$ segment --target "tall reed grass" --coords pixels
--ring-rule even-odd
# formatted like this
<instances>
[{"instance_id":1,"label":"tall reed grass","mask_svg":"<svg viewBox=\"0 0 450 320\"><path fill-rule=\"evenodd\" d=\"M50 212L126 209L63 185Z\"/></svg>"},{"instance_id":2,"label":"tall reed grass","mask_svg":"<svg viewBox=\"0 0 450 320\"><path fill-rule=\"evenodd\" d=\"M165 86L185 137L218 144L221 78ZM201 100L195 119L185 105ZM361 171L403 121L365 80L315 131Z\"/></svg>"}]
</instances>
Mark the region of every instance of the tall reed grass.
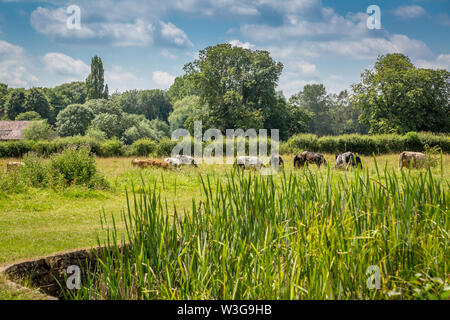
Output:
<instances>
[{"instance_id":1,"label":"tall reed grass","mask_svg":"<svg viewBox=\"0 0 450 320\"><path fill-rule=\"evenodd\" d=\"M67 298L74 299L386 299L449 298L449 228L448 211L449 183L429 170L416 172L405 170L401 173L376 166L377 175L370 177L368 171L355 170L353 174L341 175L331 170L314 172L307 170L286 173L282 172L277 176L263 176L253 173L228 172L225 178L213 175L200 176L203 192L201 201L192 200L192 209L182 212L169 206L156 191L156 184L143 184L145 192L128 196L127 210L122 213L127 229L123 235L113 224L109 227L107 240L98 243L113 249L102 251L96 272L88 276L80 290L65 292ZM381 272L381 289L369 289L370 275L366 273L371 265Z\"/></svg>"}]
</instances>

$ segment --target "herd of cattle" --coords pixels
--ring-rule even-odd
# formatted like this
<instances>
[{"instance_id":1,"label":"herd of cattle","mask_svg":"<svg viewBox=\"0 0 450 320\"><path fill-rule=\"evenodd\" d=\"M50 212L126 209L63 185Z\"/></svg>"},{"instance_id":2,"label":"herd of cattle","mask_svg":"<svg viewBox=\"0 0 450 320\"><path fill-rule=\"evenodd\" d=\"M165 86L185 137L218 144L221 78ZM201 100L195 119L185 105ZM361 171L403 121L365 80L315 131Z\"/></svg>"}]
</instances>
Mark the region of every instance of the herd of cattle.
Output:
<instances>
[{"instance_id":1,"label":"herd of cattle","mask_svg":"<svg viewBox=\"0 0 450 320\"><path fill-rule=\"evenodd\" d=\"M197 167L198 166L193 157L184 155L178 155L175 157L167 158L163 161L148 159L141 160L139 159L133 159L131 162L133 167L138 167L142 168L153 167L168 169L169 168L178 168L184 165ZM238 156L234 163L234 168L251 169L259 170L263 168L275 166L280 167L284 166L284 161L281 156L272 156L267 165L262 160L257 157L247 156ZM306 151L301 154L295 156L293 162L294 168L308 167L309 164L316 164L319 169L321 165L327 166L328 164L323 154ZM400 154L399 159L399 170L406 166L407 168L411 163L413 168L421 168L425 160L425 154L418 152L409 152L405 151ZM345 167L347 171L350 166L354 169L356 167L363 168L361 158L356 154L352 152L348 152L341 154L335 156L335 168Z\"/></svg>"},{"instance_id":2,"label":"herd of cattle","mask_svg":"<svg viewBox=\"0 0 450 320\"><path fill-rule=\"evenodd\" d=\"M148 159L133 159L131 163L133 167L146 168L151 167L167 169L172 168L178 168L184 165L197 167L198 165L193 157L184 155L178 155L174 157L167 158L163 161ZM251 169L259 170L263 168L275 166L280 167L284 166L284 162L281 156L272 156L268 164L264 164L262 160L257 157L247 156L238 156L234 163L234 168ZM323 154L306 151L301 154L295 156L293 162L294 168L300 168L311 164L315 164L320 168L321 165L328 166L327 162ZM405 151L400 154L398 164L399 170L410 165L414 168L418 168L423 167L426 159L425 154L418 152L411 152ZM347 171L351 165L353 170L356 167L363 167L359 156L352 152L347 152L342 154L336 155L335 160L335 168L340 168L344 167ZM13 170L25 165L23 162L8 162L6 172Z\"/></svg>"}]
</instances>

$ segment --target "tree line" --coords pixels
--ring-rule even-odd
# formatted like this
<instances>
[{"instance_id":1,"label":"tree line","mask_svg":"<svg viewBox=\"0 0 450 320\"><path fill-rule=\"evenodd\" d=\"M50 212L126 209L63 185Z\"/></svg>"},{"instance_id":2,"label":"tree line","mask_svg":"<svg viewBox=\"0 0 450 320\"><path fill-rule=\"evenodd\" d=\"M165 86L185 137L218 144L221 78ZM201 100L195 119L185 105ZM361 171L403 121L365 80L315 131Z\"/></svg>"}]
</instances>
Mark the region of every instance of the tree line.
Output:
<instances>
[{"instance_id":1,"label":"tree line","mask_svg":"<svg viewBox=\"0 0 450 320\"><path fill-rule=\"evenodd\" d=\"M176 78L169 90L133 90L110 94L105 80L102 60L96 56L91 60L91 72L85 81L68 83L52 88L11 89L5 84L0 84L0 118L12 120L43 120L29 135L35 140L52 134L44 134L54 129L59 136L87 135L102 138L117 138L128 145L141 138L159 140L170 135L171 131L182 127L192 131L194 121L202 121L204 128L216 128L223 131L228 128L279 129L282 141L298 133L312 133L318 136L358 133L363 134L397 133L402 134L413 131L450 132L450 113L449 100L450 74L447 70L417 69L406 55L400 54L389 54L379 56L373 67L362 72L360 82L337 94L329 93L323 84L309 84L288 99L276 88L284 65L272 59L267 51L246 49L225 44L219 44L200 51L197 59L184 65L184 74Z\"/></svg>"}]
</instances>

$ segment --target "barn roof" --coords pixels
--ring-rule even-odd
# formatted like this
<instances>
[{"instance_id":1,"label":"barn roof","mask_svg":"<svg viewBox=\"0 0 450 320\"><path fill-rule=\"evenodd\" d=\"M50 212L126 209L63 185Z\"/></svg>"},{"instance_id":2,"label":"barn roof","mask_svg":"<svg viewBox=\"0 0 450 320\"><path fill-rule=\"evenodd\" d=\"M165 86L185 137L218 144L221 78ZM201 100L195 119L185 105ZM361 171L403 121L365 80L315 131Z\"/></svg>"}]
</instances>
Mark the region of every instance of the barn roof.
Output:
<instances>
[{"instance_id":1,"label":"barn roof","mask_svg":"<svg viewBox=\"0 0 450 320\"><path fill-rule=\"evenodd\" d=\"M31 121L0 121L0 141L3 140L19 140L24 139L23 130L27 128Z\"/></svg>"}]
</instances>

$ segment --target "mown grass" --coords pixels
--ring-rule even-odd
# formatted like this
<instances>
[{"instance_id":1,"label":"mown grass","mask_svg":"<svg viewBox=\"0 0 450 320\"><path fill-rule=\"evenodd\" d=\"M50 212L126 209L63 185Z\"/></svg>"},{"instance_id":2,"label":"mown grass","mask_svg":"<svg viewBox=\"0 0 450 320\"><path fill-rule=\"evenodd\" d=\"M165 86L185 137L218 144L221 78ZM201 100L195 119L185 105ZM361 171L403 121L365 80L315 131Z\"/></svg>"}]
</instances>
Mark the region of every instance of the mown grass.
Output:
<instances>
[{"instance_id":1,"label":"mown grass","mask_svg":"<svg viewBox=\"0 0 450 320\"><path fill-rule=\"evenodd\" d=\"M93 190L80 187L71 187L61 190L34 188L26 188L23 192L15 193L0 192L0 265L23 259L50 254L55 252L97 245L97 235L103 242L106 238L106 232L101 228L100 217L103 211L109 220L106 225L111 226L111 217L115 218L117 230L124 231L126 226L121 218L121 210L126 208L126 200L125 187L130 191L133 182L136 193L143 194L144 190L141 183L142 178L148 186L154 188L167 203L167 210L165 214L172 218L174 213L174 205L176 205L179 218L184 216L184 209L191 216L193 210L192 199L200 200L203 196L201 179L208 179L226 184L228 172L232 166L209 165L203 164L198 169L190 168L183 168L179 171L165 171L157 169L136 170L131 168L131 158L97 158L97 167L106 177L111 186L110 190ZM378 177L373 157L362 157L369 179L380 181L385 178L385 167L388 172L397 168L398 155L385 155L377 157L380 176ZM432 168L433 178L440 179L441 188L448 193L448 183L450 175L450 155L444 155L443 168ZM328 175L327 169L318 170L312 165L309 171L297 170L292 174L301 182L308 182L307 177L319 177L324 180ZM334 179L350 179L354 176L352 172L337 171L331 170ZM283 156L287 159L286 176L292 172L292 157ZM412 170L410 176L417 180L426 171ZM274 184L280 186L282 179L282 175L273 176ZM333 165L334 156L326 154L327 161ZM0 159L0 167L4 168L7 161L12 159ZM319 202L310 202L311 210L315 210ZM448 238L439 240L441 245L448 242ZM218 184L212 184L212 193L216 190ZM419 200L427 204L427 197ZM441 213L447 218L448 211ZM314 233L309 234L306 239L310 239ZM172 293L173 298L178 296ZM311 176L308 172L316 174ZM322 185L326 185L325 179ZM319 251L323 249L315 248Z\"/></svg>"}]
</instances>

